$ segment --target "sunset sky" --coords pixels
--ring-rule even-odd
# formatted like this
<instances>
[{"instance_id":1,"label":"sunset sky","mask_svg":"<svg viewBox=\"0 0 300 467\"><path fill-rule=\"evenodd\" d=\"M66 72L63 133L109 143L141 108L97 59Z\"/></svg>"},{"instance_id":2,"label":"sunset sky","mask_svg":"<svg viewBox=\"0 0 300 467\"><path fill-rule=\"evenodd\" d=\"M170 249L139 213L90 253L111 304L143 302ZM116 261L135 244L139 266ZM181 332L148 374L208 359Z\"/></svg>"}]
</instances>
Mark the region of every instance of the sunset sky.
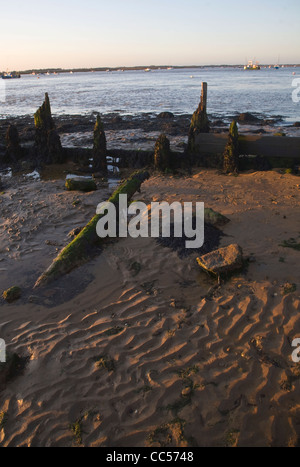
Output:
<instances>
[{"instance_id":1,"label":"sunset sky","mask_svg":"<svg viewBox=\"0 0 300 467\"><path fill-rule=\"evenodd\" d=\"M45 0L0 0L1 9L0 24L0 70L22 70L34 68L51 68L101 67L145 65L196 65L219 64L243 64L251 58L263 63L276 63L279 57L281 63L300 63L300 35L299 30L300 4L299 0L253 0L248 2L233 0L223 1L187 0Z\"/></svg>"}]
</instances>

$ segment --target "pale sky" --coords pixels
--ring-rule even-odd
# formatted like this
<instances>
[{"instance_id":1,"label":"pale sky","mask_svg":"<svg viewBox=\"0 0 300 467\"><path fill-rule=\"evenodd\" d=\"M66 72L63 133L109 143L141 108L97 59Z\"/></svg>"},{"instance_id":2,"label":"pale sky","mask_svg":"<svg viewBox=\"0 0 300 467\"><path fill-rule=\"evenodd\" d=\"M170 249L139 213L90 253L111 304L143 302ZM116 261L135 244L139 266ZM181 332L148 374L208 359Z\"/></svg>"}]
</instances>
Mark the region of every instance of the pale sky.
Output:
<instances>
[{"instance_id":1,"label":"pale sky","mask_svg":"<svg viewBox=\"0 0 300 467\"><path fill-rule=\"evenodd\" d=\"M262 63L275 64L279 58L281 63L300 63L300 0L217 0L213 1L199 0L23 0L0 0L0 70L22 70L34 68L53 68L102 67L148 65L197 65L220 64L244 64L246 60L254 59Z\"/></svg>"}]
</instances>

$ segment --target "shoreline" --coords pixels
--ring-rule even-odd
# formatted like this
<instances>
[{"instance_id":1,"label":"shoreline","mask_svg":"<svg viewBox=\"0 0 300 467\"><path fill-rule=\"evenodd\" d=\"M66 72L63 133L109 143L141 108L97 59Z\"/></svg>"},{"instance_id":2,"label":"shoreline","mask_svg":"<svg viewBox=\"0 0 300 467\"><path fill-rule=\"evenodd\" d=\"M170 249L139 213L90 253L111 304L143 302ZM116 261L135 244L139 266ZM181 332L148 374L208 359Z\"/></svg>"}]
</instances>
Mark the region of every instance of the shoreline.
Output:
<instances>
[{"instance_id":1,"label":"shoreline","mask_svg":"<svg viewBox=\"0 0 300 467\"><path fill-rule=\"evenodd\" d=\"M74 72L72 73L99 72L107 72L108 70L112 72L121 71L133 71L156 70L185 69L194 69L217 68L244 68L245 64L237 64L233 65L223 64L217 65L149 65L129 66L101 67L79 68L35 68L27 70L18 71L21 75L25 75L35 73L48 73L46 72L55 73L67 73ZM296 68L300 67L300 64L282 64L280 65L286 68ZM269 64L261 64L262 67L268 67L271 65ZM271 66L275 66L272 63ZM4 73L4 71L0 72L0 73Z\"/></svg>"},{"instance_id":2,"label":"shoreline","mask_svg":"<svg viewBox=\"0 0 300 467\"><path fill-rule=\"evenodd\" d=\"M101 115L107 137L109 149L118 149L149 150L154 149L155 142L160 133L164 133L170 138L174 151L184 151L187 141L192 114L175 115L169 112L140 114L136 115L123 115L116 112ZM64 147L85 148L91 148L93 140L92 134L97 112L86 115L53 115L57 131L61 137ZM271 118L250 114L249 120L239 120L239 131L241 135L245 134L272 135L283 132L286 136L300 136L300 124L296 122L290 124L283 122L283 117L278 116ZM0 119L0 146L5 146L5 134L9 124L17 125L21 144L30 145L34 143L35 131L33 115ZM237 114L220 118L209 115L211 123L211 133L228 133L229 124L234 118L238 118L246 114Z\"/></svg>"}]
</instances>

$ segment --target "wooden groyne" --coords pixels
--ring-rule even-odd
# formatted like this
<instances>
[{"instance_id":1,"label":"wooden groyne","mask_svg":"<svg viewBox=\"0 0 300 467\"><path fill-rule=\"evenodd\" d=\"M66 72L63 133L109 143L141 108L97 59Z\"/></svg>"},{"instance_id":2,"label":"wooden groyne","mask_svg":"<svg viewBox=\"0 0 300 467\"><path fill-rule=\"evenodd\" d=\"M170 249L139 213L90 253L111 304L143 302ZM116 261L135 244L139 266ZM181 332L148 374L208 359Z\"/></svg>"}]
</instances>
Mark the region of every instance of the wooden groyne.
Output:
<instances>
[{"instance_id":1,"label":"wooden groyne","mask_svg":"<svg viewBox=\"0 0 300 467\"><path fill-rule=\"evenodd\" d=\"M191 120L189 131L186 135L188 140L185 150L181 152L170 151L168 158L170 163L158 164L154 144L153 150L121 149L109 150L106 146L105 132L99 115L94 130L94 149L62 147L52 116L48 94L45 95L45 101L35 114L35 137L34 144L21 146L17 128L12 125L8 128L6 139L6 146L0 144L0 163L13 165L21 167L24 162L30 161L38 167L49 164L70 161L80 164L86 172L99 174L100 172L106 175L108 158L113 159L113 164L121 168L128 168L159 167L162 171L180 168L190 168L194 166L215 167L220 168L224 167L224 156L228 142L229 133L213 133L207 114L208 102L208 85L203 81L202 85L200 103ZM297 168L300 164L300 137L269 136L254 134L244 135L238 135L236 154L237 152L237 165L241 170L253 168L257 170L276 167ZM93 159L93 164L90 168L90 159ZM257 118L248 114L253 119L259 121ZM163 138L161 133L159 138Z\"/></svg>"}]
</instances>

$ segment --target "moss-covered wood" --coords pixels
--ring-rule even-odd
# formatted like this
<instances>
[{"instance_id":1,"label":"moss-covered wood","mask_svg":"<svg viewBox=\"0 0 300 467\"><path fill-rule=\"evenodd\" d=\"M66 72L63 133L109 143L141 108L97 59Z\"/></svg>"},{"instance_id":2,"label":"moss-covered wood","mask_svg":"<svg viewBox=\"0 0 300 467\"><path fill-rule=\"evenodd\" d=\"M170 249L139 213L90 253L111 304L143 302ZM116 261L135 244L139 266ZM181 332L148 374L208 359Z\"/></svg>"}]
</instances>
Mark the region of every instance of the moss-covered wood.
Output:
<instances>
[{"instance_id":1,"label":"moss-covered wood","mask_svg":"<svg viewBox=\"0 0 300 467\"><path fill-rule=\"evenodd\" d=\"M210 208L205 208L204 212L205 218L205 223L215 226L215 227L222 226L230 222L230 220L226 217Z\"/></svg>"},{"instance_id":2,"label":"moss-covered wood","mask_svg":"<svg viewBox=\"0 0 300 467\"><path fill-rule=\"evenodd\" d=\"M60 138L56 130L54 121L53 121L48 93L45 93L45 98L44 102L34 115L34 121L36 130L35 143L38 159L47 164L56 163L62 163L65 159L63 150L61 144Z\"/></svg>"},{"instance_id":3,"label":"moss-covered wood","mask_svg":"<svg viewBox=\"0 0 300 467\"><path fill-rule=\"evenodd\" d=\"M68 273L76 267L88 261L92 256L95 250L95 246L99 245L103 240L98 237L96 230L97 224L102 215L95 215L91 220L73 241L64 248L46 271L40 276L35 285L37 287L48 284L65 274ZM133 174L128 180L118 187L108 201L117 206L119 202L119 196L122 194L127 194L128 200L140 189L141 185L149 176L148 172L142 171Z\"/></svg>"},{"instance_id":4,"label":"moss-covered wood","mask_svg":"<svg viewBox=\"0 0 300 467\"><path fill-rule=\"evenodd\" d=\"M21 295L21 290L19 287L15 286L14 286L3 292L2 297L9 303L11 303L19 299Z\"/></svg>"},{"instance_id":5,"label":"moss-covered wood","mask_svg":"<svg viewBox=\"0 0 300 467\"><path fill-rule=\"evenodd\" d=\"M196 135L203 133L209 133L210 127L209 120L207 114L207 83L202 83L202 91L200 103L197 109L193 114L190 126L188 138L188 153L193 154L197 152Z\"/></svg>"},{"instance_id":6,"label":"moss-covered wood","mask_svg":"<svg viewBox=\"0 0 300 467\"><path fill-rule=\"evenodd\" d=\"M155 145L154 160L154 165L157 170L166 171L164 170L170 169L171 163L171 159L170 142L168 138L167 138L165 134L161 134L158 138Z\"/></svg>"},{"instance_id":7,"label":"moss-covered wood","mask_svg":"<svg viewBox=\"0 0 300 467\"><path fill-rule=\"evenodd\" d=\"M234 119L230 127L227 146L226 145L223 157L223 169L224 173L233 173L237 174L239 170L239 139L237 123Z\"/></svg>"},{"instance_id":8,"label":"moss-covered wood","mask_svg":"<svg viewBox=\"0 0 300 467\"><path fill-rule=\"evenodd\" d=\"M91 178L79 177L73 177L75 178L70 178L66 180L65 186L68 191L74 191L89 192L94 191L98 188L97 187L95 180Z\"/></svg>"},{"instance_id":9,"label":"moss-covered wood","mask_svg":"<svg viewBox=\"0 0 300 467\"><path fill-rule=\"evenodd\" d=\"M14 163L18 161L22 156L22 149L19 142L19 137L18 130L16 126L11 124L8 128L6 134L6 145L5 162L10 162Z\"/></svg>"},{"instance_id":10,"label":"moss-covered wood","mask_svg":"<svg viewBox=\"0 0 300 467\"><path fill-rule=\"evenodd\" d=\"M107 149L106 138L102 121L101 120L100 115L98 115L94 129L93 157L93 169L97 171L106 172L107 170Z\"/></svg>"}]
</instances>

